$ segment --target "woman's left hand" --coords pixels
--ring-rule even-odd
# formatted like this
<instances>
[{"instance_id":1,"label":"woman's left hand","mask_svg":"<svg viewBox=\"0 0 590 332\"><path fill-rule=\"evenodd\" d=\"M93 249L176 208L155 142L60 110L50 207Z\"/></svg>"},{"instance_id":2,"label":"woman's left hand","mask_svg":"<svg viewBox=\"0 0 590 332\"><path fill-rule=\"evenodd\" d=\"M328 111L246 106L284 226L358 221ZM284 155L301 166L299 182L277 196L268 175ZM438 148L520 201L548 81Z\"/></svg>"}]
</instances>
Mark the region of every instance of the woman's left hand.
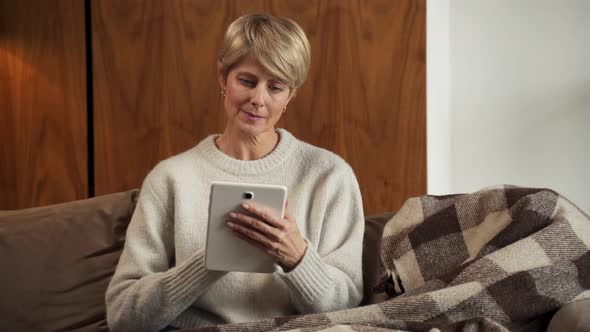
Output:
<instances>
[{"instance_id":1,"label":"woman's left hand","mask_svg":"<svg viewBox=\"0 0 590 332\"><path fill-rule=\"evenodd\" d=\"M278 264L280 265L287 271L294 269L299 263L303 257L307 248L307 243L303 238L295 220L294 220L287 211L284 218L277 217L268 209L250 202L249 204L242 204L242 208L249 212L250 216L237 212L233 212L229 214L230 219L227 223L228 227L240 238L261 249L271 256L276 258Z\"/></svg>"}]
</instances>

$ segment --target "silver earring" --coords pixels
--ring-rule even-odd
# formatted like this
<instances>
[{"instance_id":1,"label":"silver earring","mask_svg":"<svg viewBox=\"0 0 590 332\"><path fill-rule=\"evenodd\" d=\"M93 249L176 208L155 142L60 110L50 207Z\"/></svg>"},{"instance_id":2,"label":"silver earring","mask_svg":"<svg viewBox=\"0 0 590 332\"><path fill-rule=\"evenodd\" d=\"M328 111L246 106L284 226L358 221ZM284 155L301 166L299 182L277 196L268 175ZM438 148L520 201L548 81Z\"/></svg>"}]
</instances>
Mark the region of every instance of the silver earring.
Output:
<instances>
[{"instance_id":1,"label":"silver earring","mask_svg":"<svg viewBox=\"0 0 590 332\"><path fill-rule=\"evenodd\" d=\"M283 113L287 112L286 111L287 106L285 106L283 110Z\"/></svg>"},{"instance_id":2,"label":"silver earring","mask_svg":"<svg viewBox=\"0 0 590 332\"><path fill-rule=\"evenodd\" d=\"M225 96L225 89L222 89L221 92L222 97L224 98Z\"/></svg>"}]
</instances>

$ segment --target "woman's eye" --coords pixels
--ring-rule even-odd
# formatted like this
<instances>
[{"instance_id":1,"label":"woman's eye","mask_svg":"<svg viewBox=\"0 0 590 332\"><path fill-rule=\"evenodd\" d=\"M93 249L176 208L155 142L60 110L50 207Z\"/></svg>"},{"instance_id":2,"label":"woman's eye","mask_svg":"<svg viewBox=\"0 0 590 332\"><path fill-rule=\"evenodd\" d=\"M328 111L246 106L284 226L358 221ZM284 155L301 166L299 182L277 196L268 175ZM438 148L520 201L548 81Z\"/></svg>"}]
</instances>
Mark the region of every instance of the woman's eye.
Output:
<instances>
[{"instance_id":1,"label":"woman's eye","mask_svg":"<svg viewBox=\"0 0 590 332\"><path fill-rule=\"evenodd\" d=\"M279 92L283 90L284 89L280 86L276 85L272 85L270 88L271 91L274 92Z\"/></svg>"},{"instance_id":2,"label":"woman's eye","mask_svg":"<svg viewBox=\"0 0 590 332\"><path fill-rule=\"evenodd\" d=\"M239 81L245 85L251 87L255 85L254 82L248 79L240 78Z\"/></svg>"}]
</instances>

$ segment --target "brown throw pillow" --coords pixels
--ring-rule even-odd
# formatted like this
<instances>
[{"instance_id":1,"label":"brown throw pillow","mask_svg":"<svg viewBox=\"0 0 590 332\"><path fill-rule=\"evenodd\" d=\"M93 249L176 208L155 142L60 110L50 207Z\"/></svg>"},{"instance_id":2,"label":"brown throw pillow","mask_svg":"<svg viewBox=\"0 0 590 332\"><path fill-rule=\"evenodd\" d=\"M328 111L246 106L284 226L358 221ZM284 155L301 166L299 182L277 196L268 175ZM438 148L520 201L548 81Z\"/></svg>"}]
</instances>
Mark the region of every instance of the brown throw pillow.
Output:
<instances>
[{"instance_id":1,"label":"brown throw pillow","mask_svg":"<svg viewBox=\"0 0 590 332\"><path fill-rule=\"evenodd\" d=\"M123 246L126 229L134 209L137 197L137 189L127 192L108 195L90 199L43 207L10 211L0 211L0 261L2 265L0 277L0 313L2 330L13 331L106 331L104 294L114 272Z\"/></svg>"}]
</instances>

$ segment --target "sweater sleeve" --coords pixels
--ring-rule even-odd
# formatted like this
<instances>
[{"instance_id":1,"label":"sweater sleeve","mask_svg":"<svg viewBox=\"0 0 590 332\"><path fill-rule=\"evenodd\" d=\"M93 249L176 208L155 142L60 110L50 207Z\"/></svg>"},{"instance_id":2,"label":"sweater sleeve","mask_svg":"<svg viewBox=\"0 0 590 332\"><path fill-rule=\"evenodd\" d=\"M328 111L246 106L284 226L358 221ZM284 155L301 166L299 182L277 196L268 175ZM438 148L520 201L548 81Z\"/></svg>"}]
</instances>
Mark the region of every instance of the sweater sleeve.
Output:
<instances>
[{"instance_id":1,"label":"sweater sleeve","mask_svg":"<svg viewBox=\"0 0 590 332\"><path fill-rule=\"evenodd\" d=\"M333 311L357 306L362 298L362 246L364 227L364 216L360 190L352 169L347 165L346 170L338 175L334 175L323 188L319 188L315 194L312 210L310 217L320 219L321 227L318 243L308 243L308 247L301 261L296 268L286 274L279 266L277 272L289 287L292 300L297 310L301 313L312 313Z\"/></svg>"},{"instance_id":2,"label":"sweater sleeve","mask_svg":"<svg viewBox=\"0 0 590 332\"><path fill-rule=\"evenodd\" d=\"M167 325L192 304L205 289L219 279L225 273L206 270L204 266L204 252L196 252L189 260L171 268L174 257L174 223L167 208L169 195L164 189L159 196L154 188L164 188L162 177L154 176L153 171L146 178L142 187L137 205L127 231L125 245L116 270L106 292L107 321L111 331L158 331Z\"/></svg>"}]
</instances>

